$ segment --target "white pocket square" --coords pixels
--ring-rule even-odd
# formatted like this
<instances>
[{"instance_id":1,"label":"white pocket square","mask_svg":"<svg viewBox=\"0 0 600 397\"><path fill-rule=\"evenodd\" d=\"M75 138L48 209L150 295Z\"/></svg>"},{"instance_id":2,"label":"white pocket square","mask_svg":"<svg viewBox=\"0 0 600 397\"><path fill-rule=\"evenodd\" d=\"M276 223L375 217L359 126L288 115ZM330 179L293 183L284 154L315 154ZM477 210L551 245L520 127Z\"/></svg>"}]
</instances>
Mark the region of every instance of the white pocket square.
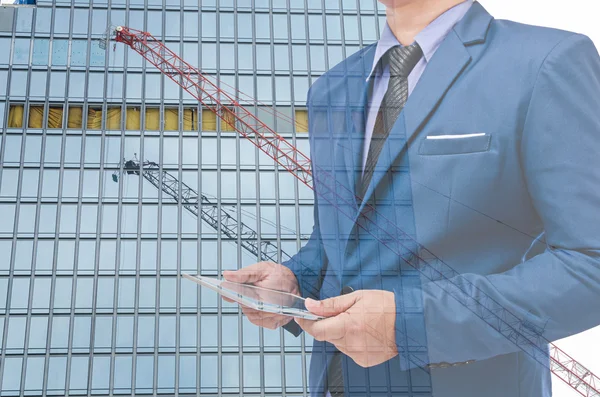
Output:
<instances>
[{"instance_id":1,"label":"white pocket square","mask_svg":"<svg viewBox=\"0 0 600 397\"><path fill-rule=\"evenodd\" d=\"M474 133L472 134L448 135L439 135L427 136L426 139L431 140L453 139L460 139L477 137L487 135L484 133Z\"/></svg>"}]
</instances>

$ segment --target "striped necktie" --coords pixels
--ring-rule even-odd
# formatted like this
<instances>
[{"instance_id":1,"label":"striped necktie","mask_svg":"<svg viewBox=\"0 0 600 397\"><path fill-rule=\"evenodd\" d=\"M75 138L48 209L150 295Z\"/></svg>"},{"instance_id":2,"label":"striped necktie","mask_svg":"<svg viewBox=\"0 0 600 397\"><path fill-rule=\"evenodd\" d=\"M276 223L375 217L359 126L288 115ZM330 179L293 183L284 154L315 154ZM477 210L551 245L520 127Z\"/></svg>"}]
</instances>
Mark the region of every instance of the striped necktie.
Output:
<instances>
[{"instance_id":1,"label":"striped necktie","mask_svg":"<svg viewBox=\"0 0 600 397\"><path fill-rule=\"evenodd\" d=\"M375 121L372 138L370 144L366 163L362 177L357 185L357 195L362 198L366 193L374 172L380 155L384 145L397 119L405 105L408 99L409 94L408 77L423 55L422 48L416 43L406 47L398 46L394 47L388 51L386 55L390 70L390 78L387 90L384 96Z\"/></svg>"}]
</instances>

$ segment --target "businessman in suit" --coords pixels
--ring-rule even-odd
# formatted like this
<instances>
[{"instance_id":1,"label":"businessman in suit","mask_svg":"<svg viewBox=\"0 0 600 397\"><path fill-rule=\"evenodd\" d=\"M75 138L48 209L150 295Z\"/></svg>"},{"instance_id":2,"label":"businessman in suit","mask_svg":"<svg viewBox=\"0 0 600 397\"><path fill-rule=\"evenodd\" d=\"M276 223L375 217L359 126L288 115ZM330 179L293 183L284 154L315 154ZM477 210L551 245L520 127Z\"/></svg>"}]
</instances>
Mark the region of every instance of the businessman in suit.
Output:
<instances>
[{"instance_id":1,"label":"businessman in suit","mask_svg":"<svg viewBox=\"0 0 600 397\"><path fill-rule=\"evenodd\" d=\"M592 42L583 35L494 19L478 2L458 0L380 0L386 7L387 24L379 41L357 52L319 78L310 89L308 97L310 139L315 191L315 227L310 240L295 257L281 265L263 262L224 276L229 279L287 291L307 297L306 309L328 318L317 322L243 310L253 323L272 329L282 326L296 335L303 330L315 337L310 370L310 391L313 396L417 395L454 396L551 396L550 371L448 293L443 283L429 281L410 266L424 255L450 265L471 287L470 295L484 294L520 319L518 331L554 341L600 324L600 115L600 58ZM396 225L402 231L389 236L390 225Z\"/></svg>"}]
</instances>

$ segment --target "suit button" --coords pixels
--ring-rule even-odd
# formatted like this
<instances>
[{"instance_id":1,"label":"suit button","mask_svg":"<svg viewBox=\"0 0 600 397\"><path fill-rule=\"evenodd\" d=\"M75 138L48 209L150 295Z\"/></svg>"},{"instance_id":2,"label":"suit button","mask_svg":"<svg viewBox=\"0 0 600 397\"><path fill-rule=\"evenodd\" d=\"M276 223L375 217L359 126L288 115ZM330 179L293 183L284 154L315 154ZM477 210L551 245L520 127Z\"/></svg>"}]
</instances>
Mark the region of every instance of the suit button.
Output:
<instances>
[{"instance_id":1,"label":"suit button","mask_svg":"<svg viewBox=\"0 0 600 397\"><path fill-rule=\"evenodd\" d=\"M344 295L349 294L355 291L354 290L351 286L350 286L345 286L342 288L341 295Z\"/></svg>"}]
</instances>

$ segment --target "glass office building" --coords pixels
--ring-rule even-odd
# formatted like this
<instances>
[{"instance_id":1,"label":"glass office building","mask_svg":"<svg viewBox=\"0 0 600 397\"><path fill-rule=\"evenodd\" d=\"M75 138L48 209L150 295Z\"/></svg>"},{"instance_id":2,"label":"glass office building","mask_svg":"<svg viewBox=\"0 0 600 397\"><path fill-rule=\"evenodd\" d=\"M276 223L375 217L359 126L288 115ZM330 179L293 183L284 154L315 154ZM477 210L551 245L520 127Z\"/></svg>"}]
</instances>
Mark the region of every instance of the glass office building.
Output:
<instances>
[{"instance_id":1,"label":"glass office building","mask_svg":"<svg viewBox=\"0 0 600 397\"><path fill-rule=\"evenodd\" d=\"M88 1L40 0L37 8L0 9L0 395L81 395L156 394L305 396L312 340L304 336L296 338L283 331L262 330L250 324L238 309L177 275L185 272L214 276L259 259L226 233L224 225L210 223L173 194L202 195L207 200L201 208L211 208L256 231L261 241L271 241L288 254L294 254L312 231L312 192L237 134L126 45L111 42L105 50L98 45L108 25L123 25L150 32L183 58L210 75L260 101L245 104L264 121L308 153L305 99L309 85L331 66L377 39L385 14L375 0L103 0ZM172 188L151 182L144 172L123 172L124 160L144 162Z\"/></svg>"}]
</instances>

